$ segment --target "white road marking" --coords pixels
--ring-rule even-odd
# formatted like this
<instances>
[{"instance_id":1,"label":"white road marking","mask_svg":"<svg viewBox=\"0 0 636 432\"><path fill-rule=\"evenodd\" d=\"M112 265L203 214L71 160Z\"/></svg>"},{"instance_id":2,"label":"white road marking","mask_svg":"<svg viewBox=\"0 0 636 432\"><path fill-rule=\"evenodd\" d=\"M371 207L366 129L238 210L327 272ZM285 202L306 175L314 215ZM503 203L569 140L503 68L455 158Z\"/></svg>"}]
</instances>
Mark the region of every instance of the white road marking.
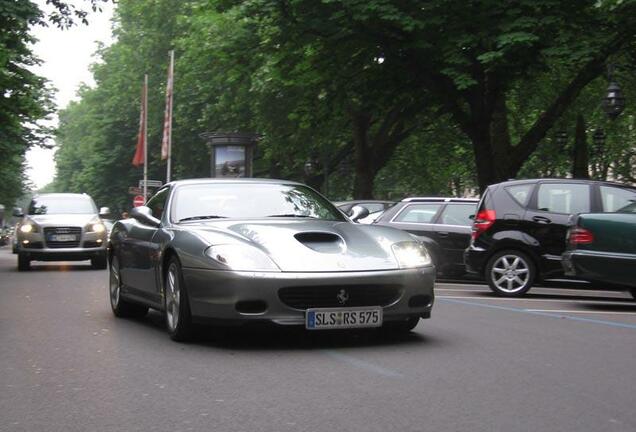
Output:
<instances>
[{"instance_id":1,"label":"white road marking","mask_svg":"<svg viewBox=\"0 0 636 432\"><path fill-rule=\"evenodd\" d=\"M439 295L435 298L464 299L480 300L491 301L489 300L498 301L506 301L529 302L550 302L573 303L594 304L617 305L626 305L630 306L633 305L636 309L636 301L632 304L627 301L596 300L588 299L583 300L579 299L546 299L524 298L485 297L465 296L449 296ZM616 300L622 300L621 298Z\"/></svg>"},{"instance_id":2,"label":"white road marking","mask_svg":"<svg viewBox=\"0 0 636 432\"><path fill-rule=\"evenodd\" d=\"M622 312L600 311L593 311L571 310L563 310L541 309L525 309L526 311L531 312L541 312L564 313L571 313L594 314L599 314L622 315L629 315L636 316L636 311L632 312Z\"/></svg>"}]
</instances>

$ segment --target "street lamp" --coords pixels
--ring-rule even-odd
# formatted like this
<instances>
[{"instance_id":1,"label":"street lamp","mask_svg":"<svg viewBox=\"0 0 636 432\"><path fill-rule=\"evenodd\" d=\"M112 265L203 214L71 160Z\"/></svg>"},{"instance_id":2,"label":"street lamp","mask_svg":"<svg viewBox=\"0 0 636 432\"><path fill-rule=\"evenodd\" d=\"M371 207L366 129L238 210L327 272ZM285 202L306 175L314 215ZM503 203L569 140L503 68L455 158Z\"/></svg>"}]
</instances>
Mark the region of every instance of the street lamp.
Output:
<instances>
[{"instance_id":1,"label":"street lamp","mask_svg":"<svg viewBox=\"0 0 636 432\"><path fill-rule=\"evenodd\" d=\"M613 74L614 70L613 65L608 65L608 79L609 83L606 95L602 101L602 106L604 111L609 118L613 120L617 118L621 114L625 107L625 99L619 86L614 80Z\"/></svg>"},{"instance_id":2,"label":"street lamp","mask_svg":"<svg viewBox=\"0 0 636 432\"><path fill-rule=\"evenodd\" d=\"M560 148L564 148L566 145L568 141L568 135L566 131L562 130L559 130L555 135L556 141L559 147Z\"/></svg>"},{"instance_id":3,"label":"street lamp","mask_svg":"<svg viewBox=\"0 0 636 432\"><path fill-rule=\"evenodd\" d=\"M318 166L318 162L315 158L309 157L304 164L303 169L304 167L304 172L307 177L310 177L316 174Z\"/></svg>"},{"instance_id":4,"label":"street lamp","mask_svg":"<svg viewBox=\"0 0 636 432\"><path fill-rule=\"evenodd\" d=\"M596 129L593 135L593 149L594 155L598 156L602 154L603 152L604 144L606 139L606 135L603 129L598 128L600 129Z\"/></svg>"}]
</instances>

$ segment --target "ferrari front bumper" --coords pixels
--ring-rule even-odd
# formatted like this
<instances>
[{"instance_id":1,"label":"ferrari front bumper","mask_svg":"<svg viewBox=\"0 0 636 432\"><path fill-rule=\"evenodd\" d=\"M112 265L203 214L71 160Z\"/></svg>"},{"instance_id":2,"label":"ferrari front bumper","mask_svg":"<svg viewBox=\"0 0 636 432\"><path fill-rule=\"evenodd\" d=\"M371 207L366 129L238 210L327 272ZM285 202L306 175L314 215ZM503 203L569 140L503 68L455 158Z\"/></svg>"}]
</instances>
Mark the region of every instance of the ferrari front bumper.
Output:
<instances>
[{"instance_id":1,"label":"ferrari front bumper","mask_svg":"<svg viewBox=\"0 0 636 432\"><path fill-rule=\"evenodd\" d=\"M414 269L355 272L321 272L293 273L220 271L194 268L184 268L183 273L192 314L195 321L238 325L253 321L267 321L282 325L304 325L306 309L312 307L337 307L382 306L384 322L402 320L413 317L429 318L434 300L435 268L431 266Z\"/></svg>"}]
</instances>

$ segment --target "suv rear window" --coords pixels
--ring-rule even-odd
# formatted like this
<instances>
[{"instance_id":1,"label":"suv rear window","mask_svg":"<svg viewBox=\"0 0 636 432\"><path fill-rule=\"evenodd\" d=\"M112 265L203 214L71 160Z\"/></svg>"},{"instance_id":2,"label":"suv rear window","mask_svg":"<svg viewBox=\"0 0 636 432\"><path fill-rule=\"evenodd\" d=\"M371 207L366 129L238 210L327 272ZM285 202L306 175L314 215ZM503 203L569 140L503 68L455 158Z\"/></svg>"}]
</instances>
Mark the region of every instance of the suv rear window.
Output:
<instances>
[{"instance_id":1,"label":"suv rear window","mask_svg":"<svg viewBox=\"0 0 636 432\"><path fill-rule=\"evenodd\" d=\"M404 208L394 220L394 222L423 223L431 223L437 213L442 205L443 204L412 204Z\"/></svg>"},{"instance_id":2,"label":"suv rear window","mask_svg":"<svg viewBox=\"0 0 636 432\"><path fill-rule=\"evenodd\" d=\"M538 210L546 211L555 213L572 214L590 212L590 186L585 184L563 183L544 183L539 186L537 205Z\"/></svg>"},{"instance_id":3,"label":"suv rear window","mask_svg":"<svg viewBox=\"0 0 636 432\"><path fill-rule=\"evenodd\" d=\"M475 213L476 204L447 204L447 205L442 214L439 222L440 224L451 225L471 226L473 221L470 217L474 215Z\"/></svg>"},{"instance_id":4,"label":"suv rear window","mask_svg":"<svg viewBox=\"0 0 636 432\"><path fill-rule=\"evenodd\" d=\"M636 190L609 186L601 186L600 189L603 208L603 212L615 212L628 206L636 202Z\"/></svg>"},{"instance_id":5,"label":"suv rear window","mask_svg":"<svg viewBox=\"0 0 636 432\"><path fill-rule=\"evenodd\" d=\"M524 207L527 205L533 186L533 184L520 184L522 185L506 186L505 189L517 203Z\"/></svg>"}]
</instances>

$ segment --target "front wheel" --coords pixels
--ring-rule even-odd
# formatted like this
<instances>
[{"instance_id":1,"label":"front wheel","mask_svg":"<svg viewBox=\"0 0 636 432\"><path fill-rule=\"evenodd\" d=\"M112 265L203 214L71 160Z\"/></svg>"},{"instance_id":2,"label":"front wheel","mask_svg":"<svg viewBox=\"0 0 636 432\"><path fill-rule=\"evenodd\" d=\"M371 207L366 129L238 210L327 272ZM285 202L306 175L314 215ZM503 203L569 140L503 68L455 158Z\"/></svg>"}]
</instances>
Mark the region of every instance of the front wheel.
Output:
<instances>
[{"instance_id":1,"label":"front wheel","mask_svg":"<svg viewBox=\"0 0 636 432\"><path fill-rule=\"evenodd\" d=\"M412 331L417 325L419 323L420 317L412 317L402 321L392 322L388 322L383 325L382 329L389 332L394 333L408 333Z\"/></svg>"},{"instance_id":2,"label":"front wheel","mask_svg":"<svg viewBox=\"0 0 636 432\"><path fill-rule=\"evenodd\" d=\"M30 260L26 254L24 253L18 252L18 271L26 271L30 270Z\"/></svg>"},{"instance_id":3,"label":"front wheel","mask_svg":"<svg viewBox=\"0 0 636 432\"><path fill-rule=\"evenodd\" d=\"M166 324L169 335L173 340L181 342L189 340L191 337L193 328L187 292L184 282L180 262L174 255L169 261L164 283L164 304Z\"/></svg>"},{"instance_id":4,"label":"front wheel","mask_svg":"<svg viewBox=\"0 0 636 432\"><path fill-rule=\"evenodd\" d=\"M526 254L520 251L514 250L505 250L497 253L490 258L486 268L485 277L491 290L496 294L500 296L511 297L519 297L526 293L532 287L536 274L536 268L531 258Z\"/></svg>"},{"instance_id":5,"label":"front wheel","mask_svg":"<svg viewBox=\"0 0 636 432\"><path fill-rule=\"evenodd\" d=\"M102 270L107 268L107 258L105 253L90 259L91 260L91 264L94 269L98 269Z\"/></svg>"}]
</instances>

